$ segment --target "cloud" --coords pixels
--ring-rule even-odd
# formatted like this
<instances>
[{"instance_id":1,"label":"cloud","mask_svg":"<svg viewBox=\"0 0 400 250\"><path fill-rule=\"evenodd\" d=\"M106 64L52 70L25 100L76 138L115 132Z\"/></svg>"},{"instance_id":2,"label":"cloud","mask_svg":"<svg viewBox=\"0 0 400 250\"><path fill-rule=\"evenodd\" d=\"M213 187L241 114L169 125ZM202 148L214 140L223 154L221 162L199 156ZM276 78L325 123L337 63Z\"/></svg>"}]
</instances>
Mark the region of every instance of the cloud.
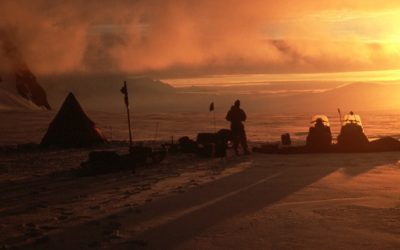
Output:
<instances>
[{"instance_id":1,"label":"cloud","mask_svg":"<svg viewBox=\"0 0 400 250\"><path fill-rule=\"evenodd\" d=\"M254 1L228 0L224 1L162 0L121 0L117 1L95 0L82 1L18 0L3 0L0 4L0 30L6 30L8 35L14 40L23 56L34 72L38 74L91 73L112 73L145 74L172 76L242 73L342 71L395 68L399 66L400 46L385 41L389 24L395 22L396 15L377 25L369 25L368 20L388 11L396 12L400 5L395 1L356 0L342 1L338 0L328 1ZM373 43L374 34L379 34Z\"/></svg>"}]
</instances>

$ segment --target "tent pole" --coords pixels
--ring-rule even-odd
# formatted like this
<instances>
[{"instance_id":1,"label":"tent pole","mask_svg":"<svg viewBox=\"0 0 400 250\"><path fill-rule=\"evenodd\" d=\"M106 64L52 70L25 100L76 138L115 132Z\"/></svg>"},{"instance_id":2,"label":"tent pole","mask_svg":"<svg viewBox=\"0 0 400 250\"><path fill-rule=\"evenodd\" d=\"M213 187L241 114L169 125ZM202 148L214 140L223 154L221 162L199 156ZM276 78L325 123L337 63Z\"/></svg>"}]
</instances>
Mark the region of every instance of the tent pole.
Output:
<instances>
[{"instance_id":1,"label":"tent pole","mask_svg":"<svg viewBox=\"0 0 400 250\"><path fill-rule=\"evenodd\" d=\"M216 129L216 125L215 114L215 110L213 110L213 118L214 132L216 133L217 132Z\"/></svg>"}]
</instances>

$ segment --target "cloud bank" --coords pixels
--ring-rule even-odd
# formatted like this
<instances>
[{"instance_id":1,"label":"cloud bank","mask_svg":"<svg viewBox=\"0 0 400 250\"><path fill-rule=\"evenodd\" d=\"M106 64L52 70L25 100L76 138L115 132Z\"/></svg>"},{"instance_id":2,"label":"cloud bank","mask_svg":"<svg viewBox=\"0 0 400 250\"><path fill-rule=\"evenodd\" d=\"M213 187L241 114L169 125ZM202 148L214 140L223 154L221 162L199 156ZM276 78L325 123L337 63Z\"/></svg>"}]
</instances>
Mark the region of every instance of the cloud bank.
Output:
<instances>
[{"instance_id":1,"label":"cloud bank","mask_svg":"<svg viewBox=\"0 0 400 250\"><path fill-rule=\"evenodd\" d=\"M206 0L202 1L186 0L118 0L114 1L98 0L79 1L23 0L2 0L0 4L0 33L14 41L28 65L39 75L79 73L110 73L145 74L158 76L181 77L197 75L284 72L322 72L389 69L400 66L400 47L396 39L395 28L400 6L399 1L354 0L310 1L251 1L232 0L220 1ZM381 21L371 23L371 19Z\"/></svg>"}]
</instances>

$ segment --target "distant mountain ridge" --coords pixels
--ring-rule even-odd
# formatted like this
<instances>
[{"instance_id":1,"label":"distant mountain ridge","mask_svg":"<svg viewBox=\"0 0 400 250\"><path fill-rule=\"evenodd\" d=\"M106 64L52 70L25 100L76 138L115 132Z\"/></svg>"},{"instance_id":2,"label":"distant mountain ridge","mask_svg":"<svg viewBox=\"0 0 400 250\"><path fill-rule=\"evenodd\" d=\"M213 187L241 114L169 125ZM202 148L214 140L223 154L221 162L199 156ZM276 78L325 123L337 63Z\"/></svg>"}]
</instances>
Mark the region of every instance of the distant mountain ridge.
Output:
<instances>
[{"instance_id":1,"label":"distant mountain ridge","mask_svg":"<svg viewBox=\"0 0 400 250\"><path fill-rule=\"evenodd\" d=\"M171 93L175 92L175 88L172 86L166 83L159 80L155 80L147 77L139 77L141 78L128 79L128 86L129 86L134 90L132 91L136 91L140 93Z\"/></svg>"},{"instance_id":2,"label":"distant mountain ridge","mask_svg":"<svg viewBox=\"0 0 400 250\"><path fill-rule=\"evenodd\" d=\"M69 75L64 75L43 77L41 81L49 96L50 101L57 107L57 106L61 105L61 101L64 100L66 95L70 92L74 93L83 106L96 107L95 109L106 110L115 108L116 106L120 106L122 102L122 95L120 91L124 81L126 81L128 86L129 96L132 100L144 99L148 100L156 96L166 96L174 94L177 90L172 86L159 80L155 80L147 77L130 78L123 75L108 75L73 74Z\"/></svg>"},{"instance_id":3,"label":"distant mountain ridge","mask_svg":"<svg viewBox=\"0 0 400 250\"><path fill-rule=\"evenodd\" d=\"M307 107L309 105L318 106L318 108L335 109L338 107L343 107L348 109L369 110L400 109L400 84L390 84L368 83L354 83L346 85L340 87L325 91L324 92L300 95L296 97L292 97L298 105Z\"/></svg>"},{"instance_id":4,"label":"distant mountain ridge","mask_svg":"<svg viewBox=\"0 0 400 250\"><path fill-rule=\"evenodd\" d=\"M185 101L184 95L179 99L182 106L187 107L195 105L205 107L208 102L214 101L220 110L225 110L237 99L241 100L244 108L251 112L282 113L317 113L334 112L339 108L346 110L362 111L383 110L400 110L400 84L395 83L391 84L371 83L360 83L341 84L336 87L323 90L314 91L309 90L302 92L296 91L297 88L296 83L291 83L295 87L291 88L289 83L287 90L281 92L284 94L276 94L270 91L263 91L261 87L256 91L247 93L243 92L244 87L235 92L232 91L220 92L216 95L204 88L201 93L190 93L191 98ZM276 87L266 86L266 89L272 90Z\"/></svg>"},{"instance_id":5,"label":"distant mountain ridge","mask_svg":"<svg viewBox=\"0 0 400 250\"><path fill-rule=\"evenodd\" d=\"M144 77L138 78L126 78L122 76L69 76L61 78L42 80L51 100L55 105L63 100L68 92L73 92L85 107L94 110L123 110L123 100L120 91L124 80L127 80L131 104L135 110L146 112L201 112L207 109L210 102L215 102L217 111L227 110L235 99L240 99L246 109L251 112L286 113L296 112L323 113L343 108L343 110L373 110L400 109L400 84L358 83L353 83L345 85L335 84L327 84L324 91L299 91L304 86L308 88L312 85L296 85L296 83L288 83L282 88L269 85L265 88L272 91L265 91L260 87L253 91L247 91L245 86L232 89L226 88L216 91L217 86L210 88L204 87L200 89L192 88L175 88L167 83L149 78ZM276 89L280 91L286 88L288 93L280 94L273 94ZM326 85L321 84L315 85L318 89Z\"/></svg>"},{"instance_id":6,"label":"distant mountain ridge","mask_svg":"<svg viewBox=\"0 0 400 250\"><path fill-rule=\"evenodd\" d=\"M266 94L268 95L259 94L235 96L243 100L242 104L247 106L249 110L271 113L319 113L334 112L339 108L346 110L362 111L383 110L400 110L400 84L361 83L351 83L323 91L313 92L297 93L282 95Z\"/></svg>"}]
</instances>

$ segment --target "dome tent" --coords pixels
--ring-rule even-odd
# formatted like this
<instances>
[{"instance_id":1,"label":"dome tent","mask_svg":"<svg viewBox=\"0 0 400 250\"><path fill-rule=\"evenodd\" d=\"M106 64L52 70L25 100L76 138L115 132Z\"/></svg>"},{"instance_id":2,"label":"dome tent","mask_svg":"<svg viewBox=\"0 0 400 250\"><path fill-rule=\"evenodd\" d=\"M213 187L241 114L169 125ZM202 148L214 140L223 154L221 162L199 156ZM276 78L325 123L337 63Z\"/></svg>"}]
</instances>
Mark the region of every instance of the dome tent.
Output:
<instances>
[{"instance_id":1,"label":"dome tent","mask_svg":"<svg viewBox=\"0 0 400 250\"><path fill-rule=\"evenodd\" d=\"M41 146L48 147L59 147L63 148L86 147L106 142L106 139L102 135L100 131L95 127L95 123L86 115L75 97L72 93L69 93L58 113L50 124L46 133L41 142Z\"/></svg>"}]
</instances>

